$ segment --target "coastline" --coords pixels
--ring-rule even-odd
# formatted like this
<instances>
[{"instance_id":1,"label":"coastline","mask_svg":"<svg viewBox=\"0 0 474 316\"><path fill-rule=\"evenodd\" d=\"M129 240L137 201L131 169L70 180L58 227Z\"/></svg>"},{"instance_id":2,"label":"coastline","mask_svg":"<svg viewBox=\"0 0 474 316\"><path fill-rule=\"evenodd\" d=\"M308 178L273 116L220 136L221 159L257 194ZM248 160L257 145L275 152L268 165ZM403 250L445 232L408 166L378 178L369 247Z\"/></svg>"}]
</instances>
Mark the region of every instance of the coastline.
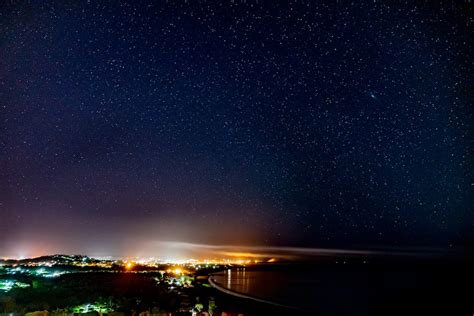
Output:
<instances>
[{"instance_id":1,"label":"coastline","mask_svg":"<svg viewBox=\"0 0 474 316\"><path fill-rule=\"evenodd\" d=\"M310 312L309 311L293 306L284 304L249 295L236 291L234 291L225 287L220 285L217 281L214 280L214 276L215 275L211 274L208 279L209 282L211 286L220 291L227 294L240 298L252 300L261 303L267 304L278 307L296 311L306 313Z\"/></svg>"}]
</instances>

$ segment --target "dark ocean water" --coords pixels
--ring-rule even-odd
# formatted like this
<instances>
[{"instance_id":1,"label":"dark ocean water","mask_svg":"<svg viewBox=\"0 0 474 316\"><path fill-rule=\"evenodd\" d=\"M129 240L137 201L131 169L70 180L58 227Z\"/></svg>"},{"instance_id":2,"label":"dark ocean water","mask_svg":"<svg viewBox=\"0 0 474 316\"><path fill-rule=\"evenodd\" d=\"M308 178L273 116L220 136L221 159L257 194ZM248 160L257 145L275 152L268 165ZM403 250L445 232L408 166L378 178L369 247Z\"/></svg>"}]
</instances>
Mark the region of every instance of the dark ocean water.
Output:
<instances>
[{"instance_id":1,"label":"dark ocean water","mask_svg":"<svg viewBox=\"0 0 474 316\"><path fill-rule=\"evenodd\" d=\"M305 270L255 271L242 269L227 270L213 276L213 281L223 287L233 291L260 299L309 311L332 310L345 311L358 310L359 312L368 311L370 305L371 289L368 273L342 272L332 272L318 273L318 271ZM343 300L344 306L340 305ZM340 298L335 301L335 297Z\"/></svg>"},{"instance_id":2,"label":"dark ocean water","mask_svg":"<svg viewBox=\"0 0 474 316\"><path fill-rule=\"evenodd\" d=\"M362 265L354 266L339 265L335 267L321 266L317 264L305 265L291 265L274 268L234 268L211 275L212 281L220 287L250 297L291 307L320 315L380 315L429 313L435 315L448 313L459 310L470 311L470 300L463 289L472 279L472 272L468 275L463 272L467 267L432 262L424 264L403 262L386 265Z\"/></svg>"}]
</instances>

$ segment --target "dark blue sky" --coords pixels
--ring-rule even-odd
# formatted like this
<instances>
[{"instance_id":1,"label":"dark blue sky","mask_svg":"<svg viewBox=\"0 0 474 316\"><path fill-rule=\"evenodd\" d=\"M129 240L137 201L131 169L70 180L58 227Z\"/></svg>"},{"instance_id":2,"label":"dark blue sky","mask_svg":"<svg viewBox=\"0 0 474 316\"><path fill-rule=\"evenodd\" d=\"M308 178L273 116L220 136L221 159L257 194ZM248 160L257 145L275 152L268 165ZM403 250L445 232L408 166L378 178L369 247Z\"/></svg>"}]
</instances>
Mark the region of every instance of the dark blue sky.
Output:
<instances>
[{"instance_id":1,"label":"dark blue sky","mask_svg":"<svg viewBox=\"0 0 474 316\"><path fill-rule=\"evenodd\" d=\"M349 4L314 4L310 1L296 1L283 5L270 2L205 2L135 3L116 5L93 2L58 1L45 3L8 1L0 7L0 214L0 255L64 251L127 254L130 247L138 247L146 241L176 241L215 244L326 246L425 246L448 247L473 243L473 207L472 60L467 52L472 51L472 5L462 3L445 5Z\"/></svg>"}]
</instances>

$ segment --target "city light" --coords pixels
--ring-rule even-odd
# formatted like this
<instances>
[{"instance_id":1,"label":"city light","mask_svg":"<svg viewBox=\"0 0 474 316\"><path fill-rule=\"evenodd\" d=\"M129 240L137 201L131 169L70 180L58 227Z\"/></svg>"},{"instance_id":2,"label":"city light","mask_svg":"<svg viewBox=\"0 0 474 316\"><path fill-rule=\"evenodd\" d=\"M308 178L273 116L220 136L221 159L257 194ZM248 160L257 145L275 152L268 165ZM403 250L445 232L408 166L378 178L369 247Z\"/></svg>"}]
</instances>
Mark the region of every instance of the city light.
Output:
<instances>
[{"instance_id":1,"label":"city light","mask_svg":"<svg viewBox=\"0 0 474 316\"><path fill-rule=\"evenodd\" d=\"M134 263L132 262L127 262L125 266L126 269L129 270L133 269L134 265Z\"/></svg>"},{"instance_id":2,"label":"city light","mask_svg":"<svg viewBox=\"0 0 474 316\"><path fill-rule=\"evenodd\" d=\"M0 291L2 291L7 292L16 287L17 288L25 288L30 286L31 285L21 282L19 282L15 280L0 280Z\"/></svg>"}]
</instances>

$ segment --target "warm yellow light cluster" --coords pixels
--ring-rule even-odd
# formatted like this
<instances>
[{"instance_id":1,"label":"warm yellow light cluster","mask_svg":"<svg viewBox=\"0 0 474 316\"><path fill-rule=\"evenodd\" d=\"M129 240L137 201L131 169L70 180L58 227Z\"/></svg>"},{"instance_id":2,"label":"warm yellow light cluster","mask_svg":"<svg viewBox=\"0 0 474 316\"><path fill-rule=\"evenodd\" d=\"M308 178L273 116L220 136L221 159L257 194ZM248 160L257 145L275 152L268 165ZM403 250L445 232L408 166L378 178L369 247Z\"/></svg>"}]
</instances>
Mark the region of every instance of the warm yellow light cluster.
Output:
<instances>
[{"instance_id":1,"label":"warm yellow light cluster","mask_svg":"<svg viewBox=\"0 0 474 316\"><path fill-rule=\"evenodd\" d=\"M175 268L166 270L166 272L171 274L171 273L176 275L180 275L186 273L184 270L178 267Z\"/></svg>"}]
</instances>

